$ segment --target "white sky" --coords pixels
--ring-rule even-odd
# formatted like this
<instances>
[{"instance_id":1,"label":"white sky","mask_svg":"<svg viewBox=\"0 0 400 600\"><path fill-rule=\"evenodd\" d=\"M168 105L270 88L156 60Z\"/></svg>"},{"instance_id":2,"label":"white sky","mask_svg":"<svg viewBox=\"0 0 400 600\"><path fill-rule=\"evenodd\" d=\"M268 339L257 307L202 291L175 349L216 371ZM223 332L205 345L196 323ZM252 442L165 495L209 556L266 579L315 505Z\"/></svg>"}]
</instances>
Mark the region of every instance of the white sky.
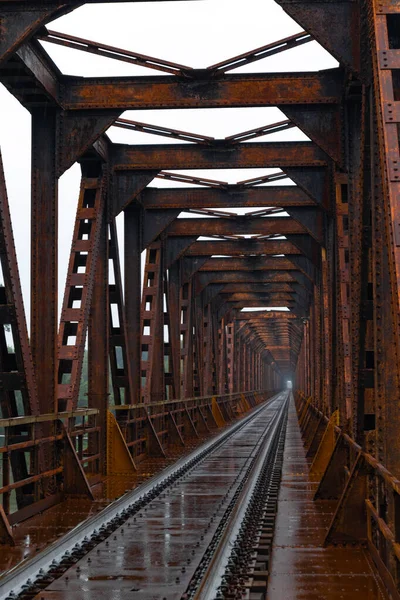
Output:
<instances>
[{"instance_id":1,"label":"white sky","mask_svg":"<svg viewBox=\"0 0 400 600\"><path fill-rule=\"evenodd\" d=\"M301 28L272 0L202 0L195 2L161 2L94 4L84 6L53 22L48 28L194 67L201 68L299 32ZM29 326L30 292L30 115L0 84L0 146L2 152L26 311ZM261 108L133 111L127 111L123 116L130 119L189 131L219 138L285 119L284 115L276 108ZM155 75L163 73L45 43L46 49L62 71L67 74L91 76ZM314 41L299 47L235 70L231 73L256 72L311 71L337 67L337 62ZM62 302L80 179L80 168L75 164L59 181L59 302ZM277 169L237 169L223 171L203 170L190 173L231 183L277 171ZM121 143L174 143L162 137L128 131L113 127L108 131L112 140ZM297 128L253 141L287 141L308 139ZM118 218L120 250L123 246L122 228L123 215ZM172 184L161 180L156 180L150 185L160 187ZM282 180L278 185L291 185L290 180Z\"/></svg>"}]
</instances>

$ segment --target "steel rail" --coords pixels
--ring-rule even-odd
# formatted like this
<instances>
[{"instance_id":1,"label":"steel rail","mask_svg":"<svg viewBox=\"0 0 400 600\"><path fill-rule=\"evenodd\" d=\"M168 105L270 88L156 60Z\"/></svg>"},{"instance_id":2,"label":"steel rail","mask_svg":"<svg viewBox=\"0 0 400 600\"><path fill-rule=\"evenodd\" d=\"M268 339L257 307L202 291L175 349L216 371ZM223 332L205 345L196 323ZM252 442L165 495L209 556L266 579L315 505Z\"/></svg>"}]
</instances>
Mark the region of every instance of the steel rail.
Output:
<instances>
[{"instance_id":1,"label":"steel rail","mask_svg":"<svg viewBox=\"0 0 400 600\"><path fill-rule=\"evenodd\" d=\"M287 414L289 392L282 409L274 415L267 429L259 450L251 467L245 484L225 525L224 530L220 538L207 568L193 595L188 594L188 598L195 600L214 600L217 596L223 581L227 565L230 558L235 541L238 536L250 504L255 492L258 481L267 462L271 459Z\"/></svg>"},{"instance_id":2,"label":"steel rail","mask_svg":"<svg viewBox=\"0 0 400 600\"><path fill-rule=\"evenodd\" d=\"M241 420L223 431L218 435L172 465L168 467L159 474L146 481L133 490L114 502L97 514L77 526L60 539L49 546L37 556L21 563L0 578L0 600L15 598L30 587L34 585L35 579L43 577L49 569L64 560L75 550L80 546L90 543L90 537L97 536L100 530L110 527L117 528L131 516L161 493L174 482L216 450L238 431L244 427L269 405L281 396L277 394L253 410Z\"/></svg>"}]
</instances>

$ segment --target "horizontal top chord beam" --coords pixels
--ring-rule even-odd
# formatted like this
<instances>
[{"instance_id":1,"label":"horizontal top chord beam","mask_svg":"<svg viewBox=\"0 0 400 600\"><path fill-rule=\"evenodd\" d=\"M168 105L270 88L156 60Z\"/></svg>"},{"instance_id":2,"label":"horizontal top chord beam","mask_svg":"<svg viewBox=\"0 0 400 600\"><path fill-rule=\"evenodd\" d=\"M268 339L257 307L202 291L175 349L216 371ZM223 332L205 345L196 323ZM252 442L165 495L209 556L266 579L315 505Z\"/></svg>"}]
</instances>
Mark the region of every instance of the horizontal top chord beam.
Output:
<instances>
[{"instance_id":1,"label":"horizontal top chord beam","mask_svg":"<svg viewBox=\"0 0 400 600\"><path fill-rule=\"evenodd\" d=\"M272 106L288 104L323 104L340 103L342 97L344 81L343 72L339 69L314 73L278 73L235 75L226 75L222 78L210 81L201 81L180 79L175 76L88 78L63 77L63 90L62 105L68 110L85 109L119 109L203 108L261 106Z\"/></svg>"},{"instance_id":2,"label":"horizontal top chord beam","mask_svg":"<svg viewBox=\"0 0 400 600\"><path fill-rule=\"evenodd\" d=\"M226 190L214 189L184 188L147 188L141 194L140 200L145 209L175 208L220 208L233 207L298 206L315 205L314 201L300 188L295 186L270 186L242 189L236 186L229 186Z\"/></svg>"},{"instance_id":3,"label":"horizontal top chord beam","mask_svg":"<svg viewBox=\"0 0 400 600\"><path fill-rule=\"evenodd\" d=\"M116 170L139 170L208 169L259 168L300 166L319 167L324 166L329 162L326 154L311 142L272 142L268 143L254 143L242 144L231 147L222 145L218 148L190 144L140 145L112 144L112 164Z\"/></svg>"},{"instance_id":4,"label":"horizontal top chord beam","mask_svg":"<svg viewBox=\"0 0 400 600\"><path fill-rule=\"evenodd\" d=\"M293 219L287 217L243 218L238 217L234 219L200 218L196 219L187 218L177 219L167 227L167 234L173 236L197 236L249 234L279 234L283 235L290 234L302 234L306 233L306 229L299 223Z\"/></svg>"},{"instance_id":5,"label":"horizontal top chord beam","mask_svg":"<svg viewBox=\"0 0 400 600\"><path fill-rule=\"evenodd\" d=\"M293 244L285 240L245 240L241 239L233 241L198 241L191 245L184 255L189 256L218 255L230 255L273 254L301 254L300 250Z\"/></svg>"}]
</instances>

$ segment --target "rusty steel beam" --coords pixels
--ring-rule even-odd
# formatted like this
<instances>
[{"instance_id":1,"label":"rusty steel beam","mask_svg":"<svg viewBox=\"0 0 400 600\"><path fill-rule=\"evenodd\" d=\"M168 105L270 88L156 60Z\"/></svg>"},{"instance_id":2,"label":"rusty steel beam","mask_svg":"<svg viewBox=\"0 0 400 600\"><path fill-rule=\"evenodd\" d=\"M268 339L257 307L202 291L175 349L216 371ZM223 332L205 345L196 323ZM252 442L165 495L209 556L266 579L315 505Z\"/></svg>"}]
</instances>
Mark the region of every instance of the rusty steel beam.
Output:
<instances>
[{"instance_id":1,"label":"rusty steel beam","mask_svg":"<svg viewBox=\"0 0 400 600\"><path fill-rule=\"evenodd\" d=\"M239 217L235 219L217 219L195 218L191 219L187 218L177 219L167 227L167 234L170 236L196 236L226 235L277 234L281 235L292 234L302 234L306 233L306 229L298 222L287 217L251 218Z\"/></svg>"},{"instance_id":2,"label":"rusty steel beam","mask_svg":"<svg viewBox=\"0 0 400 600\"><path fill-rule=\"evenodd\" d=\"M305 309L303 307L297 308L297 305L294 303L289 304L287 300L276 300L271 302L265 303L260 302L260 299L251 299L239 301L222 301L221 305L218 308L220 309L224 307L227 311L232 310L239 311L240 311L244 308L257 308L264 305L265 309L271 306L279 308L290 308L291 311L300 310L305 313Z\"/></svg>"},{"instance_id":3,"label":"rusty steel beam","mask_svg":"<svg viewBox=\"0 0 400 600\"><path fill-rule=\"evenodd\" d=\"M164 322L168 325L169 348L169 372L171 379L170 383L173 397L176 398L181 397L181 343L180 339L181 331L180 291L181 286L180 269L180 262L175 262L168 274L168 283L165 284L166 304L167 309Z\"/></svg>"},{"instance_id":4,"label":"rusty steel beam","mask_svg":"<svg viewBox=\"0 0 400 600\"><path fill-rule=\"evenodd\" d=\"M147 188L141 192L139 199L145 209L176 208L184 209L189 208L218 208L222 209L226 207L253 207L276 206L281 207L315 205L314 201L300 188L296 186L270 186L242 189L237 186L229 186L226 190L190 188ZM116 173L117 178L121 175Z\"/></svg>"},{"instance_id":5,"label":"rusty steel beam","mask_svg":"<svg viewBox=\"0 0 400 600\"><path fill-rule=\"evenodd\" d=\"M270 299L272 297L280 299L284 297L289 300L293 300L294 296L307 303L309 299L309 297L301 292L301 288L294 289L290 287L286 287L270 284L249 286L244 284L232 284L228 285L220 284L211 284L205 288L202 294L202 298L205 305L212 301L217 297L226 300L228 296L230 300L233 294L238 294L247 295L251 294L255 297Z\"/></svg>"},{"instance_id":6,"label":"rusty steel beam","mask_svg":"<svg viewBox=\"0 0 400 600\"><path fill-rule=\"evenodd\" d=\"M251 311L245 312L238 313L236 319L241 321L258 320L292 320L301 321L298 316L289 311L290 312L264 311Z\"/></svg>"},{"instance_id":7,"label":"rusty steel beam","mask_svg":"<svg viewBox=\"0 0 400 600\"><path fill-rule=\"evenodd\" d=\"M185 253L186 256L223 255L233 256L244 255L257 255L264 254L268 255L281 254L301 254L301 251L293 244L284 240L276 240L272 239L268 240L251 240L240 239L233 241L199 241L192 244Z\"/></svg>"},{"instance_id":8,"label":"rusty steel beam","mask_svg":"<svg viewBox=\"0 0 400 600\"><path fill-rule=\"evenodd\" d=\"M200 272L215 271L253 271L262 270L266 271L285 270L299 270L294 266L293 262L285 257L242 257L238 258L211 258L200 268Z\"/></svg>"},{"instance_id":9,"label":"rusty steel beam","mask_svg":"<svg viewBox=\"0 0 400 600\"><path fill-rule=\"evenodd\" d=\"M309 281L315 283L318 277L318 271L306 257L299 257L302 259L298 265L297 262L298 257L290 254L289 258L283 257L272 258L270 257L248 257L210 258L205 261L203 265L198 268L198 273L221 271L231 271L235 272L246 271L275 271L286 270L295 273L300 273L306 277Z\"/></svg>"},{"instance_id":10,"label":"rusty steel beam","mask_svg":"<svg viewBox=\"0 0 400 600\"><path fill-rule=\"evenodd\" d=\"M175 182L179 182L189 184L193 184L218 189L225 189L229 186L227 182L203 177L200 176L198 177L191 175L179 173L173 173L170 171L161 171L157 174L156 178Z\"/></svg>"},{"instance_id":11,"label":"rusty steel beam","mask_svg":"<svg viewBox=\"0 0 400 600\"><path fill-rule=\"evenodd\" d=\"M288 119L286 120L277 122L263 126L255 128L235 134L226 137L225 140L230 142L231 144L240 143L263 136L288 130L297 126Z\"/></svg>"},{"instance_id":12,"label":"rusty steel beam","mask_svg":"<svg viewBox=\"0 0 400 600\"><path fill-rule=\"evenodd\" d=\"M13 95L26 107L31 107L31 103L46 103L55 106L59 104L60 94L60 83L61 73L54 63L40 45L33 40L30 42L22 45L14 55L10 58L6 64L1 65L0 70L0 78L2 82ZM17 78L24 83L23 87L15 85Z\"/></svg>"},{"instance_id":13,"label":"rusty steel beam","mask_svg":"<svg viewBox=\"0 0 400 600\"><path fill-rule=\"evenodd\" d=\"M240 302L244 301L253 300L260 302L260 306L265 305L273 304L274 301L293 302L295 299L292 294L295 294L295 292L253 292L252 290L247 292L230 292L222 291L219 295L223 300L228 301Z\"/></svg>"},{"instance_id":14,"label":"rusty steel beam","mask_svg":"<svg viewBox=\"0 0 400 600\"><path fill-rule=\"evenodd\" d=\"M220 146L221 140L209 136L170 128L131 120L122 118L118 118L114 121L113 126L129 130L156 135L162 137L206 145L213 145ZM289 120L285 120L242 132L223 138L226 144L233 145L270 134L288 130L297 126Z\"/></svg>"},{"instance_id":15,"label":"rusty steel beam","mask_svg":"<svg viewBox=\"0 0 400 600\"><path fill-rule=\"evenodd\" d=\"M250 106L270 106L290 104L324 104L339 103L342 97L344 80L343 72L340 69L317 73L285 73L229 75L210 81L177 80L175 76L138 77L84 78L69 77L64 79L65 91L62 102L63 107L70 110L99 108L103 109L120 108L124 110L133 109L241 107Z\"/></svg>"},{"instance_id":16,"label":"rusty steel beam","mask_svg":"<svg viewBox=\"0 0 400 600\"><path fill-rule=\"evenodd\" d=\"M282 167L300 166L323 167L328 163L328 156L312 142L271 142L269 143L258 143L240 144L233 147L228 146L224 147L224 143L218 148L190 144L156 145L144 145L140 146L117 144L112 145L112 152L111 161L115 170L178 169L217 169Z\"/></svg>"},{"instance_id":17,"label":"rusty steel beam","mask_svg":"<svg viewBox=\"0 0 400 600\"><path fill-rule=\"evenodd\" d=\"M99 239L97 252L93 258L95 262L92 293L94 299L91 303L88 322L88 407L99 409L98 424L100 428L100 432L95 444L90 449L91 454L99 453L99 461L91 466L92 473L106 474L107 452L107 421L109 385L109 362L110 342L109 338L112 325L112 317L109 305L110 299L108 279L109 257L110 259L109 248L108 223L103 218L99 224Z\"/></svg>"},{"instance_id":18,"label":"rusty steel beam","mask_svg":"<svg viewBox=\"0 0 400 600\"><path fill-rule=\"evenodd\" d=\"M207 285L225 283L225 284L236 283L256 284L261 283L265 284L280 283L299 283L305 290L309 290L309 281L302 273L290 271L275 271L271 272L253 271L237 271L225 272L218 271L214 272L197 272L194 279L195 285L195 293L199 294Z\"/></svg>"},{"instance_id":19,"label":"rusty steel beam","mask_svg":"<svg viewBox=\"0 0 400 600\"><path fill-rule=\"evenodd\" d=\"M282 298L287 295L289 299L292 299L305 306L309 305L312 299L312 297L307 293L298 285L294 287L287 289L282 287L280 288L276 286L271 286L271 290L267 287L265 291L262 291L262 286L256 287L246 288L244 292L238 288L237 291L241 293L245 293L250 292L256 294L272 294L276 297ZM225 293L225 288L221 293ZM227 285L226 289L229 289Z\"/></svg>"},{"instance_id":20,"label":"rusty steel beam","mask_svg":"<svg viewBox=\"0 0 400 600\"><path fill-rule=\"evenodd\" d=\"M31 210L31 346L33 362L35 366L38 398L41 413L50 413L54 411L56 399L57 367L58 285L57 245L58 235L58 190L55 159L56 153L56 115L52 109L45 112L39 111L33 115L32 124L32 187Z\"/></svg>"},{"instance_id":21,"label":"rusty steel beam","mask_svg":"<svg viewBox=\"0 0 400 600\"><path fill-rule=\"evenodd\" d=\"M183 75L187 72L192 71L191 67L144 55L139 53L126 50L79 37L69 35L52 30L45 30L45 33L36 36L43 41L87 52L110 59L114 59L130 63L135 65L149 68L176 75Z\"/></svg>"},{"instance_id":22,"label":"rusty steel beam","mask_svg":"<svg viewBox=\"0 0 400 600\"><path fill-rule=\"evenodd\" d=\"M302 314L306 315L309 311L309 303L305 302L295 296L283 295L279 298L277 295L265 296L256 294L252 295L233 294L233 295L219 298L220 301L218 309L229 307L236 309L251 308L258 308L262 307L267 308L277 307L289 309L297 314Z\"/></svg>"},{"instance_id":23,"label":"rusty steel beam","mask_svg":"<svg viewBox=\"0 0 400 600\"><path fill-rule=\"evenodd\" d=\"M251 51L249 51L215 64L207 68L207 70L213 73L224 73L228 71L251 63L260 60L264 59L270 56L299 46L305 43L312 41L312 37L305 31L299 33L271 43Z\"/></svg>"},{"instance_id":24,"label":"rusty steel beam","mask_svg":"<svg viewBox=\"0 0 400 600\"><path fill-rule=\"evenodd\" d=\"M124 402L132 404L140 402L141 394L141 376L140 372L141 350L141 290L142 286L141 277L142 226L142 215L139 207L133 205L124 210L124 252L125 266L124 270L125 284L125 318L127 337L127 358L129 362L129 371L132 378L132 382L130 398L126 398Z\"/></svg>"},{"instance_id":25,"label":"rusty steel beam","mask_svg":"<svg viewBox=\"0 0 400 600\"><path fill-rule=\"evenodd\" d=\"M210 66L205 69L198 70L188 66L145 55L80 37L73 36L52 30L47 30L36 37L41 40L108 58L130 63L139 66L172 74L196 79L200 71L203 78L215 76L273 55L312 41L312 37L305 31L249 51L240 55L232 57L222 62Z\"/></svg>"},{"instance_id":26,"label":"rusty steel beam","mask_svg":"<svg viewBox=\"0 0 400 600\"><path fill-rule=\"evenodd\" d=\"M173 129L168 127L164 127L122 118L117 118L113 124L116 127L148 134L157 135L162 137L178 139L179 140L193 142L201 144L210 144L215 138L191 132Z\"/></svg>"},{"instance_id":27,"label":"rusty steel beam","mask_svg":"<svg viewBox=\"0 0 400 600\"><path fill-rule=\"evenodd\" d=\"M107 286L102 287L101 282L95 279L100 269L104 278L108 277L108 240L106 228L102 225L105 218L105 192L106 178L99 164L95 172L91 172L92 166L83 165L81 183L65 289L60 321L58 340L58 367L57 410L71 410L77 407L86 338L90 314L94 323L98 320L104 322L107 318ZM97 293L93 300L97 308L92 307L93 290L96 286ZM108 357L108 349L103 352ZM102 412L104 420L104 406Z\"/></svg>"},{"instance_id":28,"label":"rusty steel beam","mask_svg":"<svg viewBox=\"0 0 400 600\"><path fill-rule=\"evenodd\" d=\"M229 293L250 291L253 293L278 293L282 292L286 293L299 293L300 288L299 284L293 282L291 283L268 283L270 284L255 283L251 286L249 286L245 283L235 283L223 284L221 288L218 284L212 284L208 287L218 286L219 290L218 293Z\"/></svg>"},{"instance_id":29,"label":"rusty steel beam","mask_svg":"<svg viewBox=\"0 0 400 600\"><path fill-rule=\"evenodd\" d=\"M111 277L107 276L108 290L108 317L109 321L107 334L109 337L109 356L112 382L114 397L114 404L128 404L131 402L132 376L128 346L125 313L124 298L121 273L120 256L118 241L118 233L115 219L109 223L108 255L114 276L114 282L111 282ZM128 263L128 270L130 266Z\"/></svg>"}]
</instances>

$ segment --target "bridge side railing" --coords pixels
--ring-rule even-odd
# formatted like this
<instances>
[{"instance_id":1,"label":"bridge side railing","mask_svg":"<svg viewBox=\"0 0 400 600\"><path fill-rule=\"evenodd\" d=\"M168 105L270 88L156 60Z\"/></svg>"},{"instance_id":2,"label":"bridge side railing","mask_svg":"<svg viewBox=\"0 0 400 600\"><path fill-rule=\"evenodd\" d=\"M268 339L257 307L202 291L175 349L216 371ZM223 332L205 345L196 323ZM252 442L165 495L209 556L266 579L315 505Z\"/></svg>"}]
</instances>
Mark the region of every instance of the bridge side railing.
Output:
<instances>
[{"instance_id":1,"label":"bridge side railing","mask_svg":"<svg viewBox=\"0 0 400 600\"><path fill-rule=\"evenodd\" d=\"M376 566L393 598L400 598L400 481L375 458L367 452L339 427L337 411L328 417L315 406L313 399L297 391L295 400L299 421L307 454L310 460L310 475L318 481L318 486L314 496L314 500L337 500L336 508L325 538L325 545L335 544L358 543L367 545Z\"/></svg>"},{"instance_id":2,"label":"bridge side railing","mask_svg":"<svg viewBox=\"0 0 400 600\"><path fill-rule=\"evenodd\" d=\"M110 410L114 415L133 460L135 464L148 456L166 456L169 448L179 446L184 447L189 440L197 439L210 434L212 430L223 426L266 399L273 395L275 391L256 390L231 394L168 400L146 404L120 405L111 406ZM113 471L119 470L116 466Z\"/></svg>"},{"instance_id":3,"label":"bridge side railing","mask_svg":"<svg viewBox=\"0 0 400 600\"><path fill-rule=\"evenodd\" d=\"M0 542L13 543L12 525L43 511L69 495L84 495L93 498L91 488L106 476L129 476L131 484L137 472L139 462L148 457L175 457L207 437L217 430L274 395L275 390L257 390L247 392L154 402L147 404L121 405L110 405L108 410L105 431L101 424L99 410L95 408L85 408L37 416L24 416L0 419ZM106 437L106 462L105 469L101 446L101 437ZM40 468L41 463L49 466L46 470Z\"/></svg>"},{"instance_id":4,"label":"bridge side railing","mask_svg":"<svg viewBox=\"0 0 400 600\"><path fill-rule=\"evenodd\" d=\"M98 409L78 409L76 410L36 416L31 415L0 419L0 520L11 525L49 507L60 499L55 487L61 483L64 493L91 493L84 471L91 464L93 470L99 470L99 442L100 428L97 422ZM43 454L47 455L50 468L46 470L40 470L41 458ZM2 529L0 524L0 537L2 537ZM22 454L25 460L20 460Z\"/></svg>"}]
</instances>

